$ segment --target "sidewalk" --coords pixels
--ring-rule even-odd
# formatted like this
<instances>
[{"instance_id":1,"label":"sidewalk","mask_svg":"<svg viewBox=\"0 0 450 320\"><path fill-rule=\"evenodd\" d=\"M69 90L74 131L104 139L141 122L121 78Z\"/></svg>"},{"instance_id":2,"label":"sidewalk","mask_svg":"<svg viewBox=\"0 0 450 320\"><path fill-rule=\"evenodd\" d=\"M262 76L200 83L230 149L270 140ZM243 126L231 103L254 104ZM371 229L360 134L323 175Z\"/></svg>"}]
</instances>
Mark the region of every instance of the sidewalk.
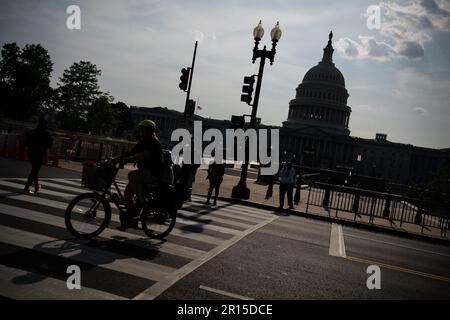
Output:
<instances>
[{"instance_id":1,"label":"sidewalk","mask_svg":"<svg viewBox=\"0 0 450 320\"><path fill-rule=\"evenodd\" d=\"M404 223L401 228L398 222L391 223L390 220L375 218L373 224L369 223L369 216L361 216L356 218L356 223L354 220L354 214L343 212L328 211L321 207L314 207L310 206L306 214L306 203L308 198L309 190L304 188L301 192L301 200L298 206L292 211L283 211L286 213L302 216L308 218L332 222L354 227L368 229L373 231L382 232L412 238L442 243L448 245L450 244L450 233L445 237L440 237L440 230L435 228L425 228L422 234L420 225ZM274 184L273 195L269 200L265 198L268 185L259 183L250 177L256 177L257 171L253 169L249 169L249 178L246 185L251 189L250 199L246 200L235 199L231 198L232 188L238 183L240 176L237 174L236 169L227 169L221 187L219 196L221 200L247 205L274 211L279 207L279 186ZM192 192L194 195L206 196L208 189L208 181L205 179L207 174L206 169L198 169ZM60 167L81 172L83 163L61 160ZM128 172L134 168L128 165L124 170L119 171L118 178L126 180Z\"/></svg>"}]
</instances>

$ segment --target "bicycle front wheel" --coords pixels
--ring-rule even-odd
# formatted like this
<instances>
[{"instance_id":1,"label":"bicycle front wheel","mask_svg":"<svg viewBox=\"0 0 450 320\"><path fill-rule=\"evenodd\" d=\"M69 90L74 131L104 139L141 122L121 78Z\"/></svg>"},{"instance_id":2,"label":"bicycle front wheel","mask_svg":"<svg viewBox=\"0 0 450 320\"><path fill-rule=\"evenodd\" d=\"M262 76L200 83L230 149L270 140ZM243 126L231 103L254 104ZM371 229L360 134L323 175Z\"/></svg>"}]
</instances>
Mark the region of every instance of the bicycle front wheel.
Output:
<instances>
[{"instance_id":1,"label":"bicycle front wheel","mask_svg":"<svg viewBox=\"0 0 450 320\"><path fill-rule=\"evenodd\" d=\"M71 234L78 238L89 239L97 236L108 226L111 219L111 208L107 200L99 194L95 192L91 193L82 194L74 198L69 204L65 213L65 223L68 230Z\"/></svg>"},{"instance_id":2,"label":"bicycle front wheel","mask_svg":"<svg viewBox=\"0 0 450 320\"><path fill-rule=\"evenodd\" d=\"M140 217L142 228L145 234L150 238L157 239L161 239L168 235L171 231L175 225L176 219L176 211L164 210L160 210L152 211L144 209Z\"/></svg>"}]
</instances>

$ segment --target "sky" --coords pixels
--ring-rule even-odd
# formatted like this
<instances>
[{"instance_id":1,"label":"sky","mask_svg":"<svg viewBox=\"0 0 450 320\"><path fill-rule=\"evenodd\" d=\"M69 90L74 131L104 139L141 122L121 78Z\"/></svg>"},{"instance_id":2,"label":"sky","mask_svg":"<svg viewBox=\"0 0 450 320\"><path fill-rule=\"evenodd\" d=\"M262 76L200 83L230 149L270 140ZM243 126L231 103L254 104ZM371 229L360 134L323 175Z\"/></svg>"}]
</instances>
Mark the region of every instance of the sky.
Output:
<instances>
[{"instance_id":1,"label":"sky","mask_svg":"<svg viewBox=\"0 0 450 320\"><path fill-rule=\"evenodd\" d=\"M56 0L2 0L0 4L0 45L16 41L20 46L40 43L48 50L54 65L52 84L55 88L65 68L81 60L92 61L102 72L99 83L102 90L128 105L151 107L161 106L180 111L184 110L185 94L178 87L181 68L191 66L195 40L199 42L191 94L203 109L197 113L207 118L230 119L232 115L251 114L250 106L240 101L243 76L258 73L258 63L252 64L253 30L260 19L266 32L260 44L271 46L270 32L278 20L283 33L278 45L274 63L265 66L258 113L264 124L281 125L287 118L289 101L295 97L295 90L306 72L321 60L324 47L327 43L329 31L333 30L334 62L344 75L350 96L348 102L352 110L349 126L353 137L374 138L376 133L388 133L388 140L427 147L449 148L450 141L450 0L416 0L385 2L358 0L329 1L275 0L217 1L211 0L108 0L74 1ZM67 20L71 17L66 11L71 4L80 7L81 29L67 29ZM380 20L372 20L378 9Z\"/></svg>"}]
</instances>

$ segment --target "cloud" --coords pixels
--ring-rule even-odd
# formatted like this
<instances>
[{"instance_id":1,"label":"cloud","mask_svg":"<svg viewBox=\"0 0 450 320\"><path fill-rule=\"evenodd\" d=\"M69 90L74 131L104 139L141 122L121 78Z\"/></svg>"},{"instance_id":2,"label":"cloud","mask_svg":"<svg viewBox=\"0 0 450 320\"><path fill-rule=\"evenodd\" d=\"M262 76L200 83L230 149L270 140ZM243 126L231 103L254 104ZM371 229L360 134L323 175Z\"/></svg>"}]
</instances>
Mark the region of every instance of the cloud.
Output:
<instances>
[{"instance_id":1,"label":"cloud","mask_svg":"<svg viewBox=\"0 0 450 320\"><path fill-rule=\"evenodd\" d=\"M357 41L347 38L341 38L336 43L336 49L345 59L354 60L368 59L385 61L397 57L405 57L411 59L420 59L425 55L424 44L432 40L432 32L439 31L450 32L450 7L447 2L443 1L436 2L436 0L417 0L407 3L380 2L378 6L380 10L382 23L379 31L380 39L373 37L359 36Z\"/></svg>"},{"instance_id":2,"label":"cloud","mask_svg":"<svg viewBox=\"0 0 450 320\"><path fill-rule=\"evenodd\" d=\"M389 43L375 41L375 38L371 37L359 36L359 41L355 41L349 38L341 38L335 43L335 47L338 52L345 58L350 59L362 59L365 57L369 57L375 60L385 60L389 58L395 54L395 49L388 44Z\"/></svg>"},{"instance_id":3,"label":"cloud","mask_svg":"<svg viewBox=\"0 0 450 320\"><path fill-rule=\"evenodd\" d=\"M424 108L420 107L417 107L413 108L414 112L418 114L420 116L424 116L428 115L428 111Z\"/></svg>"}]
</instances>

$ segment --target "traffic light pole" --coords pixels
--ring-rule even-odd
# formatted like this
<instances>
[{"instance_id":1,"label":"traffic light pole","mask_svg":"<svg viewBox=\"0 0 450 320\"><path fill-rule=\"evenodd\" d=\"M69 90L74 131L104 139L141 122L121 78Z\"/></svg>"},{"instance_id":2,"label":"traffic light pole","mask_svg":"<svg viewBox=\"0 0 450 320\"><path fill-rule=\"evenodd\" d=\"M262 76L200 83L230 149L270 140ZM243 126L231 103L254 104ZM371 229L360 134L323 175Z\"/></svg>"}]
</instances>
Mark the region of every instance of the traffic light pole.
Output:
<instances>
[{"instance_id":1,"label":"traffic light pole","mask_svg":"<svg viewBox=\"0 0 450 320\"><path fill-rule=\"evenodd\" d=\"M233 188L232 192L232 196L237 198L248 199L250 191L247 187L246 182L248 174L249 159L248 158L248 147L249 149L247 138L245 142L246 154L246 161L242 164L241 169L241 176L239 181L237 185ZM252 106L252 110L249 128L256 128L256 118L258 106L263 74L264 70L265 62L265 58L261 58L260 63L255 92L254 99Z\"/></svg>"},{"instance_id":2,"label":"traffic light pole","mask_svg":"<svg viewBox=\"0 0 450 320\"><path fill-rule=\"evenodd\" d=\"M196 40L195 45L193 57L192 64L189 75L189 82L188 87L185 104L184 115L184 119L186 119L189 101L191 88L192 81L194 70L196 55L198 43Z\"/></svg>"},{"instance_id":3,"label":"traffic light pole","mask_svg":"<svg viewBox=\"0 0 450 320\"><path fill-rule=\"evenodd\" d=\"M257 82L255 91L254 100L249 128L256 128L256 118L262 81L265 63L265 59L268 58L272 65L274 59L275 53L276 41L273 41L272 46L272 50L268 51L265 45L262 50L258 49L259 40L255 40L255 46L253 50L253 63L258 58L260 58L260 63ZM245 199L249 199L250 191L246 184L248 173L248 143L246 140L246 161L242 164L241 171L241 176L239 181L237 185L233 188L232 192L232 196L236 198Z\"/></svg>"}]
</instances>

